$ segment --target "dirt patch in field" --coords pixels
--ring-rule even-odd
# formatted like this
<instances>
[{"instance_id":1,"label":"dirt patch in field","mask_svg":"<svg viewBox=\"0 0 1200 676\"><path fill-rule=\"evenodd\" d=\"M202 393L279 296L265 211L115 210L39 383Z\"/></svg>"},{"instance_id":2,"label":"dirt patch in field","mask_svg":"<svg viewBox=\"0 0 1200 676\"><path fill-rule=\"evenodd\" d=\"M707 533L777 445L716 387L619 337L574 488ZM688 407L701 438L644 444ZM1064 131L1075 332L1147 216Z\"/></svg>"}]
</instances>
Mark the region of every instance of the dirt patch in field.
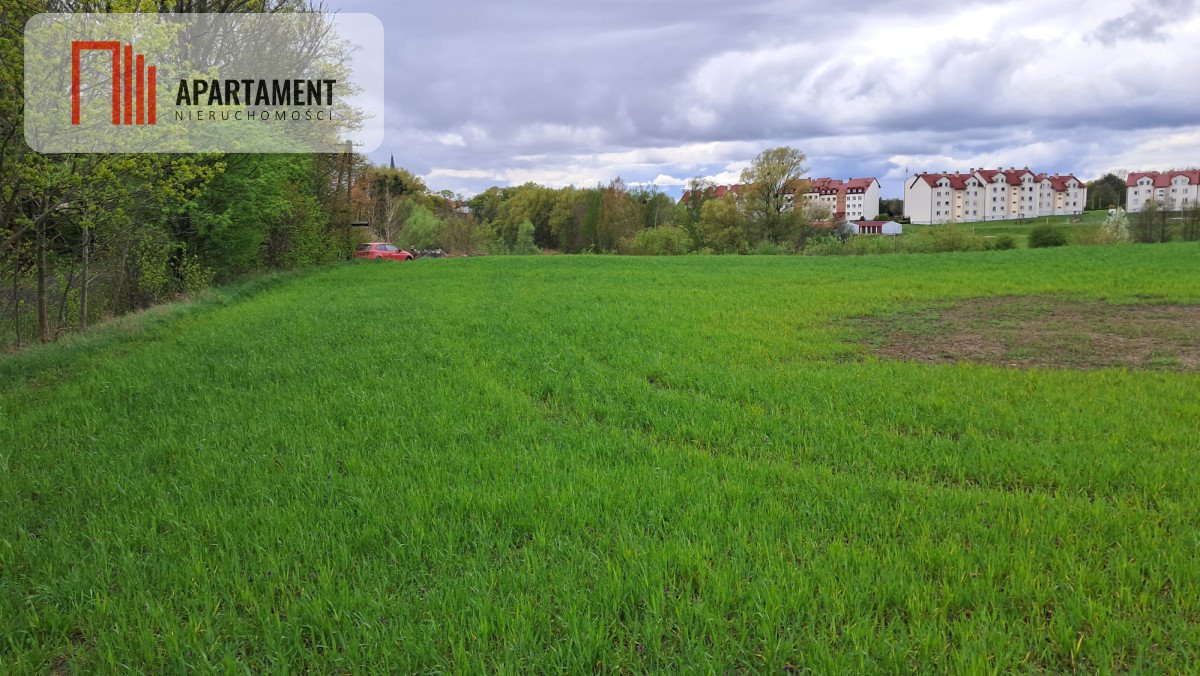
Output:
<instances>
[{"instance_id":1,"label":"dirt patch in field","mask_svg":"<svg viewBox=\"0 0 1200 676\"><path fill-rule=\"evenodd\" d=\"M1200 371L1200 305L1122 303L1037 296L969 299L946 306L913 309L882 316L863 317L855 319L873 353L885 357L930 363L976 362L1017 367L1050 367L1089 369L1111 367L1164 370Z\"/></svg>"}]
</instances>

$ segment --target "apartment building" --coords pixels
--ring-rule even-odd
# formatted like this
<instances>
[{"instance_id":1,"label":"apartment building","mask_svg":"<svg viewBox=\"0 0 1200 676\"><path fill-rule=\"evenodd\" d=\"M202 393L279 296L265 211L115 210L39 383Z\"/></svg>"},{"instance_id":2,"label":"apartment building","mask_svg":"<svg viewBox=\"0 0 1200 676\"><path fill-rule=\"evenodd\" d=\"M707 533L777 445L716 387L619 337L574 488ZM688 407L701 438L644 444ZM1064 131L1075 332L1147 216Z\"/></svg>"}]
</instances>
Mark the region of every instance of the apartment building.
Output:
<instances>
[{"instance_id":1,"label":"apartment building","mask_svg":"<svg viewBox=\"0 0 1200 676\"><path fill-rule=\"evenodd\" d=\"M1130 173L1126 180L1127 189L1126 210L1132 213L1139 212L1148 200L1153 199L1170 211L1182 210L1189 204L1196 204L1200 199L1200 170L1160 171Z\"/></svg>"},{"instance_id":2,"label":"apartment building","mask_svg":"<svg viewBox=\"0 0 1200 676\"><path fill-rule=\"evenodd\" d=\"M1029 169L972 169L968 172L920 173L910 178L905 185L905 213L913 223L924 224L956 222L972 222L1082 213L1086 202L1086 185L1072 175L1036 173Z\"/></svg>"},{"instance_id":3,"label":"apartment building","mask_svg":"<svg viewBox=\"0 0 1200 676\"><path fill-rule=\"evenodd\" d=\"M807 203L826 207L835 221L854 221L875 219L879 212L881 186L876 178L852 178L845 180L824 177L806 180L807 188L801 187L803 198Z\"/></svg>"},{"instance_id":4,"label":"apartment building","mask_svg":"<svg viewBox=\"0 0 1200 676\"><path fill-rule=\"evenodd\" d=\"M788 207L794 206L797 193L805 203L827 207L833 221L853 221L874 219L879 213L881 186L876 178L852 178L845 180L824 177L813 179L804 179L798 182L786 196ZM707 195L719 198L729 194L740 195L745 187L740 185L721 185L709 189ZM681 203L687 203L691 198L690 192L685 192L680 199Z\"/></svg>"}]
</instances>

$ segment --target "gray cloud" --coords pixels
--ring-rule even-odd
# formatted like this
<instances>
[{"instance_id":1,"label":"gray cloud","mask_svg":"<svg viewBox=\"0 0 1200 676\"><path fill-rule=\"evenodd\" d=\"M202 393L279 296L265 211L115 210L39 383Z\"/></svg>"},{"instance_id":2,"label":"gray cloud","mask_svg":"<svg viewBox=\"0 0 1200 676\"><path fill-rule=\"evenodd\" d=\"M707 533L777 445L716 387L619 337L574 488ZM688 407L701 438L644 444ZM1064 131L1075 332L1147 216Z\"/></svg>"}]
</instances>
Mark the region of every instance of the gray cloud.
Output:
<instances>
[{"instance_id":1,"label":"gray cloud","mask_svg":"<svg viewBox=\"0 0 1200 676\"><path fill-rule=\"evenodd\" d=\"M1103 23L1089 36L1094 40L1110 46L1126 40L1135 40L1149 42L1166 42L1167 32L1178 22L1190 18L1195 12L1195 0L1146 0L1137 5L1127 13Z\"/></svg>"},{"instance_id":2,"label":"gray cloud","mask_svg":"<svg viewBox=\"0 0 1200 676\"><path fill-rule=\"evenodd\" d=\"M912 171L1013 163L1089 176L1131 162L1130 168L1200 157L1194 113L1200 106L1191 54L1199 32L1183 18L1194 15L1193 2L1158 0L1130 14L1127 2L1092 2L1082 15L1078 7L1029 0L842 3L748 1L738 2L642 0L395 3L338 0L341 11L369 11L381 17L387 32L387 137L373 158L384 163L393 152L398 163L426 176L431 187L467 192L529 180L550 184L593 184L619 175L629 183L655 182L678 195L679 183L696 174L730 178L763 147L786 143L807 151L814 174L841 176L879 175L888 194L897 194L907 165ZM1147 14L1172 18L1151 29L1133 28Z\"/></svg>"}]
</instances>

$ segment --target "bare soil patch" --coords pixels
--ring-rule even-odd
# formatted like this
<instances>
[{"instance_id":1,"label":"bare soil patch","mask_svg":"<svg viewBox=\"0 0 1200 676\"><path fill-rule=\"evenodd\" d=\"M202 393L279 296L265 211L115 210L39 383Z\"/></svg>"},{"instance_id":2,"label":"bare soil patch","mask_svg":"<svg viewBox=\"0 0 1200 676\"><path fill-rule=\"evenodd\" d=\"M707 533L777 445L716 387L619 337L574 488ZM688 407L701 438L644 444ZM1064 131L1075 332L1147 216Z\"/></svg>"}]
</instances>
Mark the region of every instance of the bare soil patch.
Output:
<instances>
[{"instance_id":1,"label":"bare soil patch","mask_svg":"<svg viewBox=\"0 0 1200 676\"><path fill-rule=\"evenodd\" d=\"M1040 296L967 299L946 306L916 308L882 316L859 317L855 319L873 353L885 357L930 363L976 362L1024 368L1041 367L1088 369L1111 367L1163 370L1200 371L1200 305L1124 303Z\"/></svg>"}]
</instances>

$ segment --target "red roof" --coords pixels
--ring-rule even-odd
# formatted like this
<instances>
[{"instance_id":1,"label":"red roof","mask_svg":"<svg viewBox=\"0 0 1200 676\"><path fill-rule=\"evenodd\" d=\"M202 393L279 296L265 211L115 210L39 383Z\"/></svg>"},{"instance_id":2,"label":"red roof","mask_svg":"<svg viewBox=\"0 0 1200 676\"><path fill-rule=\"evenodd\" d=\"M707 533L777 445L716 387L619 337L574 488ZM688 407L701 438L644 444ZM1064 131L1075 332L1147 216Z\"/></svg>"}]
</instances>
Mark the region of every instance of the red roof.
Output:
<instances>
[{"instance_id":1,"label":"red roof","mask_svg":"<svg viewBox=\"0 0 1200 676\"><path fill-rule=\"evenodd\" d=\"M1017 186L1022 184L1022 178L1028 174L1036 176L1035 174L1027 168L1021 169L1012 169L1002 171L1009 185Z\"/></svg>"},{"instance_id":2,"label":"red roof","mask_svg":"<svg viewBox=\"0 0 1200 676\"><path fill-rule=\"evenodd\" d=\"M825 177L806 180L809 185L808 192L816 192L822 194L835 194L840 191L845 189L845 185L840 179L836 179Z\"/></svg>"},{"instance_id":3,"label":"red roof","mask_svg":"<svg viewBox=\"0 0 1200 676\"><path fill-rule=\"evenodd\" d=\"M1084 184L1072 175L1053 175L1048 177L1050 181L1052 189L1059 192L1063 192L1069 189L1068 181L1072 179L1076 180L1077 184L1082 185Z\"/></svg>"},{"instance_id":4,"label":"red roof","mask_svg":"<svg viewBox=\"0 0 1200 676\"><path fill-rule=\"evenodd\" d=\"M1027 168L1024 169L996 170L982 169L976 170L972 173L929 173L917 174L931 187L936 187L941 179L946 178L949 182L949 187L958 190L966 189L968 180L976 176L986 183L992 183L997 175L1003 175L1006 183L1014 186L1022 184L1022 178L1027 174L1033 174L1033 182L1040 183L1049 178L1053 188L1058 191L1064 191L1068 189L1066 182L1073 178L1083 186L1083 182L1071 175L1057 175L1036 174Z\"/></svg>"},{"instance_id":5,"label":"red roof","mask_svg":"<svg viewBox=\"0 0 1200 676\"><path fill-rule=\"evenodd\" d=\"M973 175L960 173L948 173L944 174L940 173L927 173L919 175L928 183L929 187L936 187L938 182L943 178L949 179L949 187L958 190L966 189L966 181Z\"/></svg>"},{"instance_id":6,"label":"red roof","mask_svg":"<svg viewBox=\"0 0 1200 676\"><path fill-rule=\"evenodd\" d=\"M1149 172L1135 172L1128 175L1126 182L1127 187L1136 187L1139 180L1145 177L1149 177L1153 179L1153 187L1160 188L1169 187L1174 179L1179 176L1183 176L1187 178L1190 184L1196 185L1200 185L1200 170L1177 170L1164 172L1153 171Z\"/></svg>"}]
</instances>

